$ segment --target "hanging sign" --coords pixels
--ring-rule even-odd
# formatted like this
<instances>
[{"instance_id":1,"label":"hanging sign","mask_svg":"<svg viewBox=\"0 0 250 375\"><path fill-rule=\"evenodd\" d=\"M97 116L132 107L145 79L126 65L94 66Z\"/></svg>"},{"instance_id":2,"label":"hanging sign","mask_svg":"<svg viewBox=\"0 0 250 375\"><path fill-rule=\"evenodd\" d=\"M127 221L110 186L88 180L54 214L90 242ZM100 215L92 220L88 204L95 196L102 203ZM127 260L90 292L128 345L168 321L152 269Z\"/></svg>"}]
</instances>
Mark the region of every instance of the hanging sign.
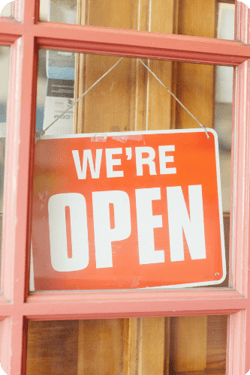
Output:
<instances>
[{"instance_id":1,"label":"hanging sign","mask_svg":"<svg viewBox=\"0 0 250 375\"><path fill-rule=\"evenodd\" d=\"M36 142L34 181L32 243L34 267L35 290L100 289L127 289L153 287L210 285L221 283L225 277L225 260L217 135L213 130L209 130L209 140L203 130L190 130L177 131L113 133L90 135L77 135L57 138L47 137Z\"/></svg>"}]
</instances>

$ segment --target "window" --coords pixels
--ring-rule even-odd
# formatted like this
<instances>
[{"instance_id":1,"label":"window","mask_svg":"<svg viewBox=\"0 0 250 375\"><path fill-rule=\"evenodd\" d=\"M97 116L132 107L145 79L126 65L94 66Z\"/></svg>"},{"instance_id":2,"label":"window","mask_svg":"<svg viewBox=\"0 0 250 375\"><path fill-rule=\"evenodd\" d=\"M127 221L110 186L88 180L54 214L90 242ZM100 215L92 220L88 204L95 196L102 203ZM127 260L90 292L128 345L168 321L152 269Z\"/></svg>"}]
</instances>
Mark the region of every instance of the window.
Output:
<instances>
[{"instance_id":1,"label":"window","mask_svg":"<svg viewBox=\"0 0 250 375\"><path fill-rule=\"evenodd\" d=\"M204 325L205 317L209 315L210 322L218 316L227 316L222 324L227 327L227 345L226 374L244 374L250 369L250 362L248 354L250 339L248 331L250 320L249 282L248 278L249 260L249 147L248 114L249 91L248 82L250 49L247 31L249 27L248 8L240 2L236 2L236 37L234 41L215 38L216 18L222 8L212 0L214 18L211 35L199 35L191 30L192 22L188 22L184 15L193 11L188 10L188 1L180 1L181 9L178 17L170 16L178 30L157 29L157 24L164 26L164 19L151 19L151 26L155 21L154 28L143 27L139 28L115 25L86 22L78 20L79 24L39 21L39 2L24 0L23 5L16 1L14 19L0 17L1 45L11 46L9 98L7 115L8 131L5 177L4 213L2 257L2 292L0 304L2 350L1 359L4 370L9 374L26 373L26 363L27 337L31 338L35 331L46 327L51 330L58 321L67 321L66 326L76 329L75 321L81 322L83 338L86 331L90 332L91 323L98 325L103 319L108 326L110 319L115 319L118 328L125 324L132 328L134 323L138 330L145 328L145 338L151 321L142 320L156 318L165 331L171 316L169 332L178 331L186 318L201 317L200 326ZM230 242L228 287L169 290L139 290L67 292L29 292L29 284L32 208L33 171L34 167L38 56L44 49L76 52L80 54L120 56L136 58L173 61L173 70L177 64L183 71L185 67L194 68L196 62L205 69L214 65L234 66L236 70L233 99L232 158L231 231ZM174 345L170 350L172 358L179 358ZM29 356L32 342L28 343ZM210 350L213 344L210 336ZM179 366L174 371L182 371ZM152 337L151 350L154 341ZM164 322L160 318L167 318Z\"/></svg>"}]
</instances>

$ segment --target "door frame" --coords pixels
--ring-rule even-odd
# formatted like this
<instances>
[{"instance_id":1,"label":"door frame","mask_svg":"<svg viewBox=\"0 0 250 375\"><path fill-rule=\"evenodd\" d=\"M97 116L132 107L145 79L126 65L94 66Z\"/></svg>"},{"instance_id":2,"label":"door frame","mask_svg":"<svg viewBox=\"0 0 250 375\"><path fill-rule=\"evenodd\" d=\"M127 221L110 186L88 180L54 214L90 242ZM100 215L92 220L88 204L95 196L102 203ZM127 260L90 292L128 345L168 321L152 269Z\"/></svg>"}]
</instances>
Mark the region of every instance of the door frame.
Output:
<instances>
[{"instance_id":1,"label":"door frame","mask_svg":"<svg viewBox=\"0 0 250 375\"><path fill-rule=\"evenodd\" d=\"M1 341L1 362L6 373L12 375L25 374L28 320L89 319L136 317L216 315L230 315L228 326L227 367L227 375L245 375L250 368L250 320L250 279L249 275L250 265L249 253L250 247L249 218L250 199L249 195L250 181L250 133L248 124L250 120L250 67L249 63L250 51L250 10L241 2L236 2L236 41L230 41L190 36L157 33L45 22L39 22L39 0L15 0L15 19L0 17L0 44L11 46L10 80L8 99L8 111L7 148L5 169L4 214L2 253L2 293L0 297L0 316L2 326ZM233 135L232 173L233 179L231 234L231 257L230 288L174 290L149 290L82 292L43 292L29 293L30 243L32 175L34 149L38 53L39 48L51 48L81 52L164 59L211 64L232 65L236 67Z\"/></svg>"}]
</instances>

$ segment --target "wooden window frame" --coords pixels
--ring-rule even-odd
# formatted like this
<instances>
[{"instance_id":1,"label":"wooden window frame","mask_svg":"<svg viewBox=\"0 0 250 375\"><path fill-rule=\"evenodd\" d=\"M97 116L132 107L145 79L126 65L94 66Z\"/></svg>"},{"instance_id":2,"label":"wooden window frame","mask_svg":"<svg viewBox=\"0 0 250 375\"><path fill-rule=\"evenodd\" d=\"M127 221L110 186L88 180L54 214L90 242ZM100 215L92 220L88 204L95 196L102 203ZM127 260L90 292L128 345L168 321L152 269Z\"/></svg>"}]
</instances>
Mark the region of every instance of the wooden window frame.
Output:
<instances>
[{"instance_id":1,"label":"wooden window frame","mask_svg":"<svg viewBox=\"0 0 250 375\"><path fill-rule=\"evenodd\" d=\"M227 367L227 375L245 375L250 367L250 300L249 296L250 280L249 274L250 264L249 254L250 246L249 220L250 208L249 190L250 186L250 132L248 124L250 120L250 61L250 10L241 2L236 2L236 41L229 41L206 38L76 25L45 22L39 22L39 0L15 0L15 19L0 17L0 44L11 46L10 83L9 87L8 108L7 150L5 171L4 214L2 257L2 293L0 297L1 339L1 364L8 375L25 374L28 320L93 319L105 318L214 315L230 315L228 326ZM232 172L234 184L232 200L231 241L231 259L230 288L207 288L180 290L149 290L85 292L39 292L28 294L29 280L31 204L30 195L32 184L32 174L34 147L38 54L38 48L52 48L81 52L166 59L213 64L233 65L237 68L234 108Z\"/></svg>"}]
</instances>

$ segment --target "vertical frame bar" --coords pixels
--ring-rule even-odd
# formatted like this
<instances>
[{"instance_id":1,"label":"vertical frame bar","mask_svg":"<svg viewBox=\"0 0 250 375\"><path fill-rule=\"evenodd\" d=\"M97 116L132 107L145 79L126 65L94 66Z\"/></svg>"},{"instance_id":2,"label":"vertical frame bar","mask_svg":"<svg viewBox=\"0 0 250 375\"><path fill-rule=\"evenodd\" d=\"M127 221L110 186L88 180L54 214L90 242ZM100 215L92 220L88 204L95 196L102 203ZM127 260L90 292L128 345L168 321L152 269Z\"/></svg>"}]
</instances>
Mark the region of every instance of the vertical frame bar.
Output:
<instances>
[{"instance_id":1,"label":"vertical frame bar","mask_svg":"<svg viewBox=\"0 0 250 375\"><path fill-rule=\"evenodd\" d=\"M250 218L249 214L250 200L249 192L250 188L250 156L249 152L250 136L249 124L250 122L250 111L249 107L250 99L250 60L237 67L236 84L235 91L236 95L234 104L235 122L233 131L234 145L234 149L232 157L234 172L233 206L232 242L233 256L233 267L232 272L233 276L233 287L244 296L248 299L247 309L235 314L231 315L228 333L227 365L228 369L227 374L232 375L238 373L245 375L250 368L250 305L249 296L250 280L249 276L250 262L249 251L250 247L249 222ZM249 10L247 6L241 2L236 1L236 30L235 35L237 39L246 44L249 44L250 37L249 26Z\"/></svg>"},{"instance_id":2,"label":"vertical frame bar","mask_svg":"<svg viewBox=\"0 0 250 375\"><path fill-rule=\"evenodd\" d=\"M30 235L30 202L31 180L31 164L35 131L36 94L37 78L37 50L34 36L29 31L33 26L38 16L38 5L36 0L31 0L24 2L17 0L15 12L16 19L23 20L25 30L24 35L12 45L11 54L10 81L8 117L6 168L4 207L3 269L2 274L2 290L5 297L12 302L11 315L2 322L3 327L1 341L3 351L1 360L4 371L10 375L24 374L26 362L25 357L27 323L23 316L23 307L28 291Z\"/></svg>"}]
</instances>

